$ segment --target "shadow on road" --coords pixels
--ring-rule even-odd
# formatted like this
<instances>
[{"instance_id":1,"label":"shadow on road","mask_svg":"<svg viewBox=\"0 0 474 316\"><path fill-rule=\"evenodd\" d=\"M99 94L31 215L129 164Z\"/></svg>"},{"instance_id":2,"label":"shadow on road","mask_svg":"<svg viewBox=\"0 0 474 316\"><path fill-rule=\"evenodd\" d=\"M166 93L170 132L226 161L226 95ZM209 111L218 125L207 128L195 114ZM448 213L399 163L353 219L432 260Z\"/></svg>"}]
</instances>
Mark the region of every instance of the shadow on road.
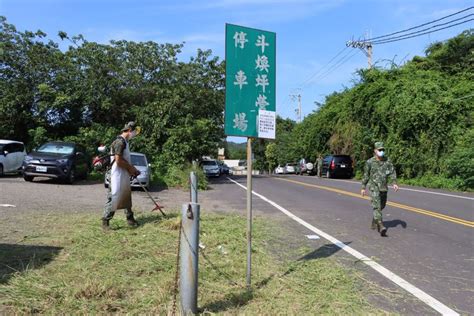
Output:
<instances>
[{"instance_id":1,"label":"shadow on road","mask_svg":"<svg viewBox=\"0 0 474 316\"><path fill-rule=\"evenodd\" d=\"M0 243L0 284L4 284L8 282L11 277L16 273L20 273L29 270L39 268L49 263L58 255L62 248L58 247L30 245L8 244Z\"/></svg>"},{"instance_id":2,"label":"shadow on road","mask_svg":"<svg viewBox=\"0 0 474 316\"><path fill-rule=\"evenodd\" d=\"M326 244L311 252L298 259L297 261L305 261L323 258L329 257L341 250L342 249L334 244ZM349 245L352 243L350 242L344 242L345 245Z\"/></svg>"},{"instance_id":3,"label":"shadow on road","mask_svg":"<svg viewBox=\"0 0 474 316\"><path fill-rule=\"evenodd\" d=\"M407 223L405 221L397 219L397 220L384 221L383 223L386 228L394 228L398 226L399 225L403 227L405 230L407 227Z\"/></svg>"}]
</instances>

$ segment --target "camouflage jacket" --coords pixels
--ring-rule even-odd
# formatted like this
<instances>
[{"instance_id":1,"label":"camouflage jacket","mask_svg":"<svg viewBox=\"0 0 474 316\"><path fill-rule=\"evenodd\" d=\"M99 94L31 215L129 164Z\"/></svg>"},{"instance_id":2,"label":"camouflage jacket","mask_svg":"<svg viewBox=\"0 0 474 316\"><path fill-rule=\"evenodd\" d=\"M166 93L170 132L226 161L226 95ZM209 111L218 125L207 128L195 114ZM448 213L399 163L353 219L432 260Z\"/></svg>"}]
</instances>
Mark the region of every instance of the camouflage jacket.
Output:
<instances>
[{"instance_id":1,"label":"camouflage jacket","mask_svg":"<svg viewBox=\"0 0 474 316\"><path fill-rule=\"evenodd\" d=\"M126 141L122 136L118 136L112 143L111 145L111 149L110 151L111 155L118 155L122 156L125 149L127 145Z\"/></svg>"},{"instance_id":2,"label":"camouflage jacket","mask_svg":"<svg viewBox=\"0 0 474 316\"><path fill-rule=\"evenodd\" d=\"M393 183L396 183L396 172L394 167L390 160L386 158L380 161L375 157L373 157L366 161L362 182L362 186L364 190L368 185L370 190L388 191L387 181L389 177Z\"/></svg>"}]
</instances>

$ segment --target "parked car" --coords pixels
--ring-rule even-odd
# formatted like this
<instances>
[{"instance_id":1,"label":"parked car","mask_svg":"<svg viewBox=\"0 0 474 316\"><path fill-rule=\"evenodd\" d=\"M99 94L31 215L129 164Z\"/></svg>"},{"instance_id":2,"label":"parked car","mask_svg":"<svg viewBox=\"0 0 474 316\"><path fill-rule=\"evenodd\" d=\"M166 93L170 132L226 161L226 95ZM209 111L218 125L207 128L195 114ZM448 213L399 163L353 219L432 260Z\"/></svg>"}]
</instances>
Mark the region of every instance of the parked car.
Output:
<instances>
[{"instance_id":1,"label":"parked car","mask_svg":"<svg viewBox=\"0 0 474 316\"><path fill-rule=\"evenodd\" d=\"M220 170L220 174L224 174L229 175L230 173L230 169L224 162L220 161L218 161L219 168Z\"/></svg>"},{"instance_id":2,"label":"parked car","mask_svg":"<svg viewBox=\"0 0 474 316\"><path fill-rule=\"evenodd\" d=\"M26 155L24 144L21 142L10 140L0 140L0 177L5 173L17 173L22 171L22 165L24 158Z\"/></svg>"},{"instance_id":3,"label":"parked car","mask_svg":"<svg viewBox=\"0 0 474 316\"><path fill-rule=\"evenodd\" d=\"M307 174L312 175L316 174L315 173L315 171L314 164L308 161L307 159L303 158L298 162L298 164L297 173L301 175Z\"/></svg>"},{"instance_id":4,"label":"parked car","mask_svg":"<svg viewBox=\"0 0 474 316\"><path fill-rule=\"evenodd\" d=\"M339 177L353 178L353 163L352 158L348 155L328 155L323 158L322 175L328 178Z\"/></svg>"},{"instance_id":5,"label":"parked car","mask_svg":"<svg viewBox=\"0 0 474 316\"><path fill-rule=\"evenodd\" d=\"M296 173L296 169L297 165L296 163L287 163L285 166L285 174L294 174Z\"/></svg>"},{"instance_id":6,"label":"parked car","mask_svg":"<svg viewBox=\"0 0 474 316\"><path fill-rule=\"evenodd\" d=\"M285 168L283 166L279 165L275 168L275 174L284 174L285 172Z\"/></svg>"},{"instance_id":7,"label":"parked car","mask_svg":"<svg viewBox=\"0 0 474 316\"><path fill-rule=\"evenodd\" d=\"M200 162L200 166L202 167L204 172L207 177L219 177L220 175L220 170L218 164L216 160L203 160Z\"/></svg>"},{"instance_id":8,"label":"parked car","mask_svg":"<svg viewBox=\"0 0 474 316\"><path fill-rule=\"evenodd\" d=\"M90 159L86 156L86 152L84 147L78 144L69 142L49 142L44 144L24 157L23 166L23 176L26 181L33 181L34 177L38 176L59 179L71 184L79 177L86 178L90 168Z\"/></svg>"},{"instance_id":9,"label":"parked car","mask_svg":"<svg viewBox=\"0 0 474 316\"><path fill-rule=\"evenodd\" d=\"M151 170L151 164L149 164L146 155L142 153L134 152L130 152L131 163L134 167L140 171L140 175L136 178L131 178L130 183L132 187L139 187L144 186L147 190L150 186ZM110 181L110 170L108 170L104 177L104 187L108 188Z\"/></svg>"}]
</instances>

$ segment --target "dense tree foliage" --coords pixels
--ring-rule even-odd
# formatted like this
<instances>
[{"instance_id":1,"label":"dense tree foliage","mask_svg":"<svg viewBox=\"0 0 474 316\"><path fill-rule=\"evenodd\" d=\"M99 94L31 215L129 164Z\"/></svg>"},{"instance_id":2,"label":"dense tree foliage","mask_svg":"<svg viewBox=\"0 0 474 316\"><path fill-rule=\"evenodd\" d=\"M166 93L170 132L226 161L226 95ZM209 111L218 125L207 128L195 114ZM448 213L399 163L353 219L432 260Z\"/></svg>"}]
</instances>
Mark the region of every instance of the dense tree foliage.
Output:
<instances>
[{"instance_id":1,"label":"dense tree foliage","mask_svg":"<svg viewBox=\"0 0 474 316\"><path fill-rule=\"evenodd\" d=\"M286 161L294 160L303 157L313 160L318 153L350 154L355 160L359 173L365 160L373 154L372 147L374 142L380 140L385 142L389 155L395 164L398 172L403 177L408 178L430 176L434 175L454 179L459 188L474 188L474 182L474 71L474 34L469 30L445 42L431 45L426 51L426 57L416 57L401 67L394 66L389 69L374 68L369 70L359 70L359 81L353 87L328 96L323 106L296 125L290 137L291 141L286 143L287 133L278 134L279 151L288 153ZM279 148L283 141L287 148Z\"/></svg>"},{"instance_id":2,"label":"dense tree foliage","mask_svg":"<svg viewBox=\"0 0 474 316\"><path fill-rule=\"evenodd\" d=\"M152 42L112 41L108 44L89 42L81 36L70 37L64 32L58 32L59 39L70 46L61 50L58 43L48 39L44 32L19 31L0 16L0 51L1 55L0 76L0 138L21 140L31 148L48 139L68 139L83 143L92 150L99 143L109 143L127 121L133 120L143 127L143 133L133 143L133 150L142 151L150 155L162 169L170 165L179 165L208 154L217 155L217 144L223 139L224 79L224 64L211 55L210 51L198 51L187 63L178 60L183 45L161 44Z\"/></svg>"},{"instance_id":3,"label":"dense tree foliage","mask_svg":"<svg viewBox=\"0 0 474 316\"><path fill-rule=\"evenodd\" d=\"M69 46L65 49L41 31L19 31L0 16L0 138L22 140L30 149L47 140L54 139L73 140L84 144L92 151L98 143L110 143L126 121L135 120L143 127L143 133L133 143L133 149L147 153L162 172L205 155L217 156L217 147L224 147L230 158L245 159L245 149L225 143L223 131L224 87L224 63L212 56L210 51L198 51L187 63L178 59L183 44L161 44L153 42L113 41L107 44L89 42L81 35L70 37L64 32L58 32L58 41ZM273 141L255 140L253 144L255 167L262 170L272 169L278 164L294 162L303 157L312 161L320 154L334 153L350 154L356 162L357 172L361 171L364 161L372 155L372 146L375 141L384 140L390 157L396 166L398 174L405 178L450 179L457 188L474 188L474 35L471 29L445 42L433 44L427 48L425 57L417 56L402 66L393 65L388 69L376 67L358 71L358 80L352 87L329 95L319 109L308 116L299 125L289 119L277 118L277 139Z\"/></svg>"}]
</instances>

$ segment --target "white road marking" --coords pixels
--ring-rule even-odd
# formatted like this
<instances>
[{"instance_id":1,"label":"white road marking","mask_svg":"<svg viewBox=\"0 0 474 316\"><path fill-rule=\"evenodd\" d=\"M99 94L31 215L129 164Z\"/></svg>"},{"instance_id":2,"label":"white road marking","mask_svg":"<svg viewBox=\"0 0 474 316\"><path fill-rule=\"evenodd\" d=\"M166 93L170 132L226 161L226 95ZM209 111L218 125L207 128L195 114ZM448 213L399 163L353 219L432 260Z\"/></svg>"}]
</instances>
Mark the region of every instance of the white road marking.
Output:
<instances>
[{"instance_id":1,"label":"white road marking","mask_svg":"<svg viewBox=\"0 0 474 316\"><path fill-rule=\"evenodd\" d=\"M7 204L0 204L0 207L17 207L15 205Z\"/></svg>"},{"instance_id":2,"label":"white road marking","mask_svg":"<svg viewBox=\"0 0 474 316\"><path fill-rule=\"evenodd\" d=\"M470 197L458 195L443 193L439 192L435 192L423 190L413 189L402 187L400 187L399 190L411 191L416 192L429 194L445 196L457 198L462 199L473 200L474 202L474 197ZM348 182L346 183L359 184L360 186L360 182L348 180L332 179L331 180L331 181ZM393 185L388 187L393 188Z\"/></svg>"},{"instance_id":3,"label":"white road marking","mask_svg":"<svg viewBox=\"0 0 474 316\"><path fill-rule=\"evenodd\" d=\"M362 262L363 262L378 272L382 275L410 293L435 310L444 315L459 315L459 314L428 294L395 274L381 265L349 246L340 241L334 237L317 228L291 213L291 212L260 194L252 190L252 194L265 201L276 208L289 217L332 243L353 256ZM226 178L246 190L246 187L230 178Z\"/></svg>"}]
</instances>

